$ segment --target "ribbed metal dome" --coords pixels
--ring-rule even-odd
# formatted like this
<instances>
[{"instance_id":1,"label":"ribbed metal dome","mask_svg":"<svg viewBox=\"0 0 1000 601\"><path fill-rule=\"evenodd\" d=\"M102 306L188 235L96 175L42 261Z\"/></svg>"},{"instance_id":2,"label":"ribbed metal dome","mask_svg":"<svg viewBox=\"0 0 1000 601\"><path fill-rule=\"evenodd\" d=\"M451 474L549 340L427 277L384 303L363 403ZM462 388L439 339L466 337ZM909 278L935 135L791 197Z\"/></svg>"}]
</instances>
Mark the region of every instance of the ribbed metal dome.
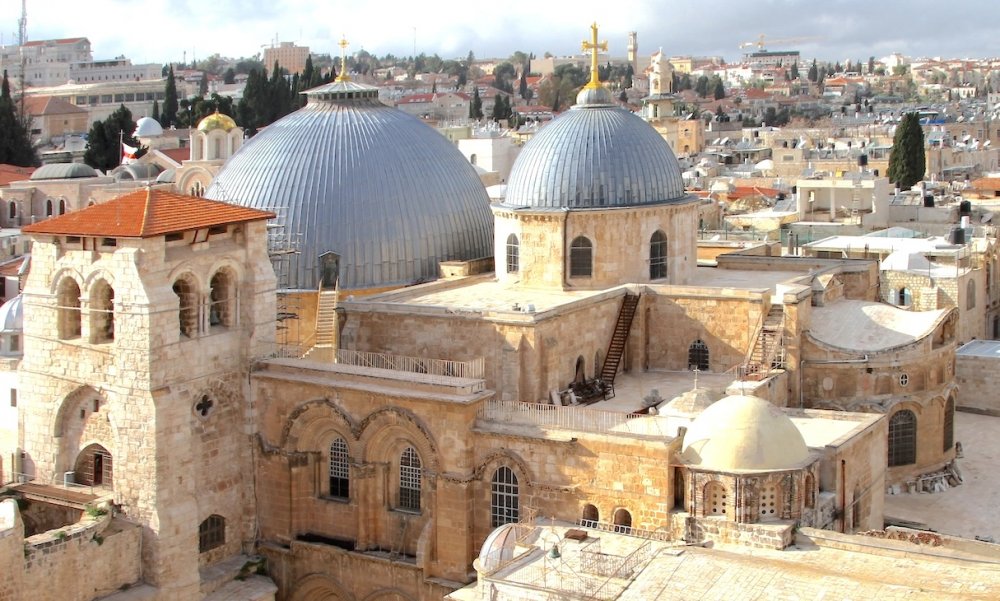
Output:
<instances>
[{"instance_id":1,"label":"ribbed metal dome","mask_svg":"<svg viewBox=\"0 0 1000 601\"><path fill-rule=\"evenodd\" d=\"M681 170L673 153L661 136L642 119L621 108L596 103L575 106L546 126L526 144L513 165L503 205L539 208L567 208L576 209L622 207L685 200ZM581 101L588 102L591 98L581 96Z\"/></svg>"},{"instance_id":2,"label":"ribbed metal dome","mask_svg":"<svg viewBox=\"0 0 1000 601\"><path fill-rule=\"evenodd\" d=\"M402 285L437 278L439 261L472 259L492 255L492 222L488 197L473 167L446 138L415 118L377 101L377 88L342 81L310 90L306 107L275 122L249 141L227 162L206 191L206 197L276 212L283 229L275 231L297 242L299 253L290 256L288 288L315 289L319 280L318 256L331 251L340 256L340 287L347 290Z\"/></svg>"}]
</instances>

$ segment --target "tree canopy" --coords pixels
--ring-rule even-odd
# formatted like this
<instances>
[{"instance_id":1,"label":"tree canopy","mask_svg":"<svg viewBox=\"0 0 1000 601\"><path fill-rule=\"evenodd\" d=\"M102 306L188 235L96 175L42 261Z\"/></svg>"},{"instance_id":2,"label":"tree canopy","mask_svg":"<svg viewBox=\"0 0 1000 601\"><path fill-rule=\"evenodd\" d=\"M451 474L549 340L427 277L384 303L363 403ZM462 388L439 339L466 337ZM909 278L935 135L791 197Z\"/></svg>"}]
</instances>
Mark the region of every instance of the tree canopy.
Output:
<instances>
[{"instance_id":1,"label":"tree canopy","mask_svg":"<svg viewBox=\"0 0 1000 601\"><path fill-rule=\"evenodd\" d=\"M104 121L99 120L94 122L88 134L88 142L84 157L84 162L94 168L104 171L108 171L119 165L122 159L120 142L138 148L141 144L132 135L136 127L130 110L123 104Z\"/></svg>"},{"instance_id":2,"label":"tree canopy","mask_svg":"<svg viewBox=\"0 0 1000 601\"><path fill-rule=\"evenodd\" d=\"M165 88L165 96L160 117L160 122L162 127L167 128L177 125L178 98L173 67L171 64L168 71Z\"/></svg>"},{"instance_id":3,"label":"tree canopy","mask_svg":"<svg viewBox=\"0 0 1000 601\"><path fill-rule=\"evenodd\" d=\"M901 189L908 189L923 179L926 167L925 162L924 137L917 113L913 112L904 115L901 121L897 126L890 155L887 177Z\"/></svg>"},{"instance_id":4,"label":"tree canopy","mask_svg":"<svg viewBox=\"0 0 1000 601\"><path fill-rule=\"evenodd\" d=\"M0 97L0 164L7 164L26 167L36 165L38 161L30 137L30 129L28 119L18 111L16 104L11 95L7 71L4 69Z\"/></svg>"}]
</instances>

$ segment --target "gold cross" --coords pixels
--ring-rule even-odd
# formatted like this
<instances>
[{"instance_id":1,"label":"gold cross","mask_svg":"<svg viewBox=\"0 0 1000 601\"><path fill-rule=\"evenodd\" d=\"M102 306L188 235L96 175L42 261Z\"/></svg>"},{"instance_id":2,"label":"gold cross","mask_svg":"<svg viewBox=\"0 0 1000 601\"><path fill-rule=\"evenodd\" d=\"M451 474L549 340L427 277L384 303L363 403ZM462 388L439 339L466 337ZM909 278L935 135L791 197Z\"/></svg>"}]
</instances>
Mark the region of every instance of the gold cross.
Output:
<instances>
[{"instance_id":1,"label":"gold cross","mask_svg":"<svg viewBox=\"0 0 1000 601\"><path fill-rule=\"evenodd\" d=\"M342 33L342 38L338 44L341 49L341 73L337 76L336 81L339 82L349 81L346 59L346 50L350 44Z\"/></svg>"},{"instance_id":2,"label":"gold cross","mask_svg":"<svg viewBox=\"0 0 1000 601\"><path fill-rule=\"evenodd\" d=\"M598 52L602 50L606 52L608 49L607 41L598 42L598 27L595 21L591 26L592 34L592 38L590 42L584 40L582 43L582 52L592 51L591 64L591 80L586 84L585 88L590 89L595 89L601 87L598 74Z\"/></svg>"}]
</instances>

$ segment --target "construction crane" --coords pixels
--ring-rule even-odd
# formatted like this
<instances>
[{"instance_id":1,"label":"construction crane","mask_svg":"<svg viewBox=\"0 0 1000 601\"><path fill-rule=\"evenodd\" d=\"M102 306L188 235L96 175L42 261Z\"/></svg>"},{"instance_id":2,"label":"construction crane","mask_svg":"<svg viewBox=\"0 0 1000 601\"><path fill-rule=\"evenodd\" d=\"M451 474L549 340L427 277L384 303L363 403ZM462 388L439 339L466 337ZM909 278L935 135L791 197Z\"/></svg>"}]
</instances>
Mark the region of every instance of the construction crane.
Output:
<instances>
[{"instance_id":1,"label":"construction crane","mask_svg":"<svg viewBox=\"0 0 1000 601\"><path fill-rule=\"evenodd\" d=\"M740 49L756 46L758 52L766 52L766 45L781 44L786 44L801 43L809 41L814 41L820 39L818 36L783 38L777 39L769 38L764 34L759 34L758 40L746 42L739 44Z\"/></svg>"}]
</instances>

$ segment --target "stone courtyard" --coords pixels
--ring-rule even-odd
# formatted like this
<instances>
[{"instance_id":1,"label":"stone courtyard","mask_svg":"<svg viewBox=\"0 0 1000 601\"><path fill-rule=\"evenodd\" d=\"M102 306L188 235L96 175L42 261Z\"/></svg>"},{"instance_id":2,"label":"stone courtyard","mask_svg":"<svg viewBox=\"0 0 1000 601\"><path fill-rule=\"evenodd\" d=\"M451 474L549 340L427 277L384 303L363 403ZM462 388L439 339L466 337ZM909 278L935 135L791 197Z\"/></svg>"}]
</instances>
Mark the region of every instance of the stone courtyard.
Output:
<instances>
[{"instance_id":1,"label":"stone courtyard","mask_svg":"<svg viewBox=\"0 0 1000 601\"><path fill-rule=\"evenodd\" d=\"M997 461L1000 456L1000 418L959 411L955 418L955 440L963 444L964 457L956 461L964 479L961 485L939 493L916 493L885 496L885 519L900 519L924 524L934 531L968 538L989 537L1000 543L1000 481L995 476Z\"/></svg>"}]
</instances>

